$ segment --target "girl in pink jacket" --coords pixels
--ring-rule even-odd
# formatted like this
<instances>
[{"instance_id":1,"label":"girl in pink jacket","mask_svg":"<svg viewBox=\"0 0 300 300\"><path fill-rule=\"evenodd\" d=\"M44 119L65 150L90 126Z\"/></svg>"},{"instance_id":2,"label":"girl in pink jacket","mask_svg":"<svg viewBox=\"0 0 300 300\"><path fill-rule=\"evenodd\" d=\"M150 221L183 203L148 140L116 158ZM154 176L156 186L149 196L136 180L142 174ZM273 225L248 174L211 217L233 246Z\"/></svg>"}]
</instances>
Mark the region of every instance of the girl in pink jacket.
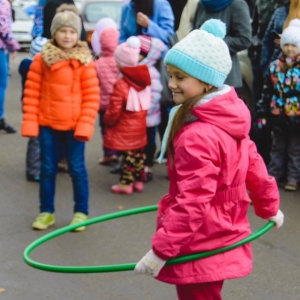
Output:
<instances>
[{"instance_id":1,"label":"girl in pink jacket","mask_svg":"<svg viewBox=\"0 0 300 300\"><path fill-rule=\"evenodd\" d=\"M279 208L280 199L275 179L269 176L263 160L258 154L254 143L249 139L250 113L243 101L239 99L234 89L223 84L232 66L228 48L223 40L226 31L225 24L219 20L211 19L204 23L200 29L193 31L168 51L165 60L170 77L169 84L176 106L171 110L169 122L164 136L160 158L163 158L165 148L168 154L168 172L170 180L169 192L158 202L157 229L152 239L152 248L136 265L135 271L140 274L148 274L164 282L175 284L179 300L220 300L224 280L247 276L252 271L252 251L249 243L229 251L206 258L165 266L166 261L172 258L218 249L236 243L249 235L251 230L247 215L251 199L257 216L275 222L278 228L283 224L283 215Z\"/></svg>"},{"instance_id":2,"label":"girl in pink jacket","mask_svg":"<svg viewBox=\"0 0 300 300\"><path fill-rule=\"evenodd\" d=\"M105 126L103 121L105 112L109 104L110 98L113 91L114 84L115 84L119 76L119 72L118 70L116 61L114 57L114 52L118 44L119 34L119 30L113 27L106 27L100 35L99 40L101 47L101 54L99 58L95 61L95 65L97 74L100 84L101 91L101 95L99 115L99 124L101 129L102 139L104 139L105 131ZM103 158L99 160L99 164L104 165L108 165L111 163L118 161L117 152L116 150L108 148L103 146Z\"/></svg>"}]
</instances>

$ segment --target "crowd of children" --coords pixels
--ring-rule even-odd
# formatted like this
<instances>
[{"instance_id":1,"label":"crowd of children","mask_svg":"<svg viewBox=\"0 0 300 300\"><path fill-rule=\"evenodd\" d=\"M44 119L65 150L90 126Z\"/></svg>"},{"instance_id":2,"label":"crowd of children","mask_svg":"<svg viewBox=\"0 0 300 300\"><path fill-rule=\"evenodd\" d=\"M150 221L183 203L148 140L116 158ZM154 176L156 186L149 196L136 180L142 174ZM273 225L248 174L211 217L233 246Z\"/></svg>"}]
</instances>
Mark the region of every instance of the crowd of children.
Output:
<instances>
[{"instance_id":1,"label":"crowd of children","mask_svg":"<svg viewBox=\"0 0 300 300\"><path fill-rule=\"evenodd\" d=\"M161 121L160 103L163 86L157 66L163 56L169 77L169 85L175 106L171 110L161 149L159 160L167 153L167 166L170 183L169 191L159 202L157 221L157 230L152 239L152 248L135 267L136 273L151 275L162 281L176 285L178 299L221 299L221 292L224 280L248 275L252 269L252 255L250 243L230 251L201 260L169 266L164 265L168 259L227 246L247 236L251 232L247 214L251 199L257 216L273 222L280 228L285 218L280 210L280 200L276 180L280 175L283 151L289 152L288 172L289 186L296 186L299 179L299 97L298 92L300 36L300 21L294 20L282 34L281 45L284 55L270 65L270 81L265 84L265 92L261 103L261 116L270 119L272 125L281 127L274 135L274 152L271 160L270 177L264 163L249 135L251 119L249 110L232 87L224 83L232 67L232 60L229 49L224 40L227 26L219 20L212 19L190 33L169 50L162 40L142 30L139 34L122 39L115 26L105 26L99 35L100 58L95 59L87 43L79 40L82 29L81 19L75 6L64 4L59 7L50 26L51 39L35 38L32 43L30 58L23 60L19 68L23 85L22 106L23 112L22 135L29 138L26 175L30 181L39 181L39 214L32 224L33 229L44 230L55 223L55 183L62 144L73 186L74 216L70 223L79 225L73 231L83 231L86 227L79 224L88 219L89 209L89 191L88 174L85 163L85 144L93 135L95 122L98 114L102 140L103 156L98 162L102 165L108 165L113 162L121 162L119 182L111 186L111 192L119 194L130 194L143 191L145 182L152 180L154 156L156 151L156 130ZM153 22L145 15L141 16L140 25ZM270 118L269 107L273 110Z\"/></svg>"},{"instance_id":2,"label":"crowd of children","mask_svg":"<svg viewBox=\"0 0 300 300\"><path fill-rule=\"evenodd\" d=\"M154 157L156 150L157 129L161 121L161 98L163 87L158 65L168 49L168 45L154 35L146 33L130 37L126 41L121 40L120 33L114 21L110 19L102 20L101 29L98 34L100 54L98 58L93 58L91 49L79 39L83 27L74 4L60 7L53 20L50 29L52 36L50 40L37 36L32 42L31 57L22 61L19 69L24 90L23 97L23 112L22 135L29 137L26 161L26 174L28 181L40 181L40 214L32 227L39 229L43 229L54 223L54 204L55 176L60 158L60 147L64 144L65 154L69 167L74 189L74 218L81 214L81 220L88 217L88 182L84 159L84 143L91 138L93 124L95 120L95 109L98 113L103 155L99 161L99 165L110 165L118 162L119 183L111 186L112 193L127 194L143 191L145 182L152 180L153 176ZM294 171L289 176L289 190L296 189L299 176L297 152L298 143L295 137L295 150L282 142L282 147L278 151L283 152L287 149L294 153L288 165ZM293 119L298 120L299 112L293 99L298 97L293 94L294 98L290 98L289 112ZM72 81L57 83L57 78L66 72L77 82ZM280 61L289 55L284 45L299 42L286 38L281 42L285 55ZM261 114L265 117L269 99L265 93ZM274 154L273 166L280 170L279 155ZM74 152L80 161L79 170L72 161ZM61 93L60 88L69 89L72 83L72 93ZM299 51L295 52L290 58L293 63L296 59ZM277 180L280 175L277 171L270 171ZM162 141L162 147L166 147L166 141ZM145 17L148 23L152 22L149 18ZM54 94L49 96L50 88ZM277 136L276 145L281 138ZM47 143L51 142L51 150ZM287 67L291 65L284 62Z\"/></svg>"}]
</instances>

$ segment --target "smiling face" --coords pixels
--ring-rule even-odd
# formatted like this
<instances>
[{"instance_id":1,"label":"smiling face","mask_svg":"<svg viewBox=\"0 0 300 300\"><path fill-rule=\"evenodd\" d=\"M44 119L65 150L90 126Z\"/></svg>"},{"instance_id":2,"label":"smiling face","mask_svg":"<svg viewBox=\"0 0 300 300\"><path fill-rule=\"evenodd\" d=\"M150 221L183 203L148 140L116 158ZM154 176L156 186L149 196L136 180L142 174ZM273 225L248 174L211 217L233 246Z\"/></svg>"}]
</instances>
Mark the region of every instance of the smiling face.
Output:
<instances>
[{"instance_id":1,"label":"smiling face","mask_svg":"<svg viewBox=\"0 0 300 300\"><path fill-rule=\"evenodd\" d=\"M292 58L298 55L299 53L299 48L294 44L293 44L288 43L283 45L282 50L284 54L285 55L287 56L285 57Z\"/></svg>"},{"instance_id":2,"label":"smiling face","mask_svg":"<svg viewBox=\"0 0 300 300\"><path fill-rule=\"evenodd\" d=\"M182 104L187 100L199 95L199 96L207 91L211 86L189 75L176 67L172 65L167 65L167 70L169 74L169 80L168 85L172 93L173 99L176 104Z\"/></svg>"},{"instance_id":3,"label":"smiling face","mask_svg":"<svg viewBox=\"0 0 300 300\"><path fill-rule=\"evenodd\" d=\"M55 39L57 44L62 50L67 51L74 47L77 43L78 39L78 35L77 31L74 28L70 27L60 27L56 32L54 36L54 40Z\"/></svg>"}]
</instances>

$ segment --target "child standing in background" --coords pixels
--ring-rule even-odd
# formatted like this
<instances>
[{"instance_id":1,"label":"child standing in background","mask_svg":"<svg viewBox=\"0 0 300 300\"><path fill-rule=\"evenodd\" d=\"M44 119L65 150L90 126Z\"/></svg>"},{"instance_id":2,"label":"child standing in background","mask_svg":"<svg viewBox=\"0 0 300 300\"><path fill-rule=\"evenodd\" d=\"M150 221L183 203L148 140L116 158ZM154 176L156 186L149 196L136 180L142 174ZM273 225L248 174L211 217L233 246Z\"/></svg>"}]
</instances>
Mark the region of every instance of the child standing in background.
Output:
<instances>
[{"instance_id":1,"label":"child standing in background","mask_svg":"<svg viewBox=\"0 0 300 300\"><path fill-rule=\"evenodd\" d=\"M164 137L160 159L164 156L164 144L168 153L168 172L170 181L169 192L160 201L158 207L156 231L152 239L152 249L136 264L135 271L139 274L148 274L166 283L175 284L179 300L220 300L224 280L247 276L252 271L252 252L250 243L243 245L232 250L201 259L165 266L166 261L173 258L224 247L235 243L248 236L251 231L247 213L252 199L255 212L261 218L275 222L278 228L283 224L283 215L279 208L279 194L275 179L269 176L262 158L258 155L255 145L249 138L251 119L249 110L242 100L238 98L234 88L223 84L231 69L232 63L228 47L223 40L226 32L225 24L219 20L211 19L203 24L199 30L194 30L169 50L164 60L170 77L169 84L176 106L171 110L168 126Z\"/></svg>"},{"instance_id":2,"label":"child standing in background","mask_svg":"<svg viewBox=\"0 0 300 300\"><path fill-rule=\"evenodd\" d=\"M26 177L28 181L38 182L40 178L40 149L38 137L33 137L28 140L26 155ZM25 83L29 69L33 59L36 54L41 52L42 47L44 46L48 39L41 37L37 37L32 40L30 50L30 58L24 58L21 62L18 69L20 76L21 74L22 92L22 99L25 86Z\"/></svg>"},{"instance_id":3,"label":"child standing in background","mask_svg":"<svg viewBox=\"0 0 300 300\"><path fill-rule=\"evenodd\" d=\"M263 89L262 98L257 105L257 111L258 117L265 118L267 123L270 123L272 134L272 145L268 167L269 174L275 177L279 183L284 174L285 164L287 160L287 181L283 188L288 191L296 191L298 187L298 182L300 179L300 86L300 19L293 19L289 24L281 35L280 44L283 54L277 59L271 63L266 78Z\"/></svg>"},{"instance_id":4,"label":"child standing in background","mask_svg":"<svg viewBox=\"0 0 300 300\"><path fill-rule=\"evenodd\" d=\"M147 126L147 144L145 148L145 164L143 177L143 181L146 182L152 180L153 174L154 156L156 149L156 137L157 127L161 121L161 115L160 106L161 94L163 87L161 81L160 74L155 66L157 62L161 57L162 53L166 50L165 44L160 40L156 38L149 36L143 35L139 35L138 37L141 43L140 60L140 64L146 64L148 65L151 81L150 91L151 93L151 104L149 109L148 109L146 122Z\"/></svg>"},{"instance_id":5,"label":"child standing in background","mask_svg":"<svg viewBox=\"0 0 300 300\"><path fill-rule=\"evenodd\" d=\"M147 110L149 109L151 100L150 89L151 80L147 65L138 65L140 50L140 40L136 37L130 37L116 48L114 55L119 69L122 76L116 83L108 106L104 116L104 122L106 129L103 146L123 152L123 158L119 184L113 185L111 189L113 193L126 194L130 194L134 191L142 192L144 188L142 178L145 157L144 148L147 143L146 128L146 122Z\"/></svg>"},{"instance_id":6,"label":"child standing in background","mask_svg":"<svg viewBox=\"0 0 300 300\"><path fill-rule=\"evenodd\" d=\"M85 164L85 142L90 140L93 134L95 121L99 107L100 94L99 83L91 53L86 42L79 41L81 30L81 21L76 6L63 4L59 8L51 23L51 29L52 39L47 42L40 53L35 56L29 70L25 86L23 102L23 110L22 135L26 137L39 137L41 154L40 191L40 213L32 225L33 229L44 230L55 223L54 211L55 181L58 168L59 152L59 144L63 143L69 168L69 173L72 179L74 203L74 216L70 224L78 224L88 219L88 203L89 195L88 176ZM86 228L82 226L75 229L75 231L81 231Z\"/></svg>"},{"instance_id":7,"label":"child standing in background","mask_svg":"<svg viewBox=\"0 0 300 300\"><path fill-rule=\"evenodd\" d=\"M101 47L101 54L99 58L95 61L95 65L98 78L100 83L101 95L99 117L99 123L101 131L102 136L102 140L104 140L105 130L105 126L103 122L103 118L106 110L109 104L110 99L113 89L113 87L116 82L118 78L119 74L115 58L114 57L114 51L118 45L119 33L118 29L110 27L104 29L100 35L99 40ZM118 158L116 150L110 149L103 145L103 149L104 157L99 160L99 164L103 165L107 165L114 162L118 162Z\"/></svg>"}]
</instances>

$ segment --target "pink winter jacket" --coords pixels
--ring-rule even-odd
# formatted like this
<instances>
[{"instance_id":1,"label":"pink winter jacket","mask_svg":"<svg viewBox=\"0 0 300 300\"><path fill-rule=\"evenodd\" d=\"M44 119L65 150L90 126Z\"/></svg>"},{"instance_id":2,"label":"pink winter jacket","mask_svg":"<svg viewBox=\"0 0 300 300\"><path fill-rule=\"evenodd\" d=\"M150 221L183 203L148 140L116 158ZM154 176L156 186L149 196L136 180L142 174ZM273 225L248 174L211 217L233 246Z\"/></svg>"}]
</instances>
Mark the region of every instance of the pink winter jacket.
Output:
<instances>
[{"instance_id":1,"label":"pink winter jacket","mask_svg":"<svg viewBox=\"0 0 300 300\"><path fill-rule=\"evenodd\" d=\"M95 65L98 78L100 82L101 93L101 97L100 106L101 110L105 110L109 103L111 95L113 91L113 87L119 77L119 73L115 59L113 54L118 44L119 34L119 30L112 28L106 28L102 33L100 37L101 50L101 54L100 58L95 61Z\"/></svg>"},{"instance_id":2,"label":"pink winter jacket","mask_svg":"<svg viewBox=\"0 0 300 300\"><path fill-rule=\"evenodd\" d=\"M236 243L250 234L250 227L247 214L251 198L256 215L265 219L275 215L279 208L279 192L274 178L269 176L263 160L259 155L253 142L249 139L250 119L250 114L245 104L238 98L234 89L224 85L222 93L205 103L201 102L194 108L192 113L197 119L187 123L180 131L174 140L175 155L174 160L175 166L169 165L168 169L170 181L169 192L160 200L157 219L157 230L152 240L152 247L155 253L163 259L167 260L175 257L213 250ZM250 243L233 250L206 258L164 267L156 279L173 284L187 284L216 281L247 276L252 271L252 252Z\"/></svg>"}]
</instances>

